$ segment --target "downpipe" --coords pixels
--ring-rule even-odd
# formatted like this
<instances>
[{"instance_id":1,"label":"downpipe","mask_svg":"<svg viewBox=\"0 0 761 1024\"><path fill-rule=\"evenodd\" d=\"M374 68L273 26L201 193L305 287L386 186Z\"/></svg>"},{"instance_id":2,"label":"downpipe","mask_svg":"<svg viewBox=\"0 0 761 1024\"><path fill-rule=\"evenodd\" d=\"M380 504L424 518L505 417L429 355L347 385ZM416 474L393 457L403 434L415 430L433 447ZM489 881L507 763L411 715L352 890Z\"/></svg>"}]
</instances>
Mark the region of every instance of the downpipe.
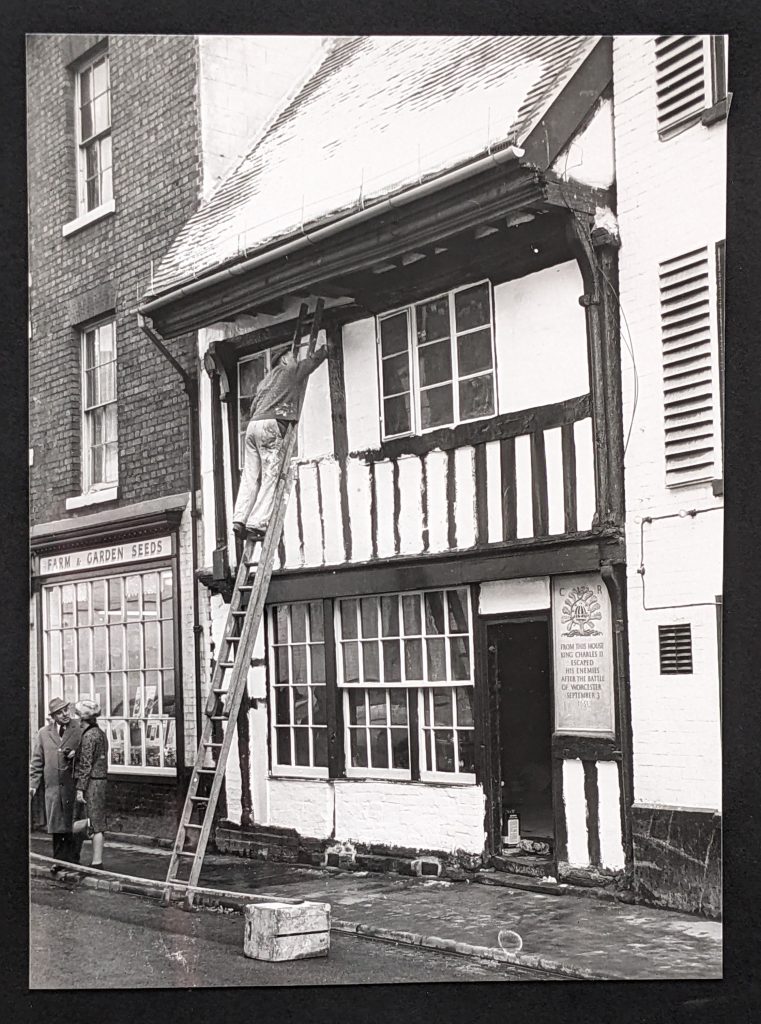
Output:
<instances>
[{"instance_id":1,"label":"downpipe","mask_svg":"<svg viewBox=\"0 0 761 1024\"><path fill-rule=\"evenodd\" d=\"M198 465L200 461L199 444L199 415L198 402L199 392L198 383L182 366L168 349L161 338L149 324L144 314L138 311L137 316L139 327L154 346L179 374L187 397L189 418L189 455L191 538L192 585L193 634L194 640L194 675L196 732L200 742L202 728L201 659L200 643L203 630L201 625L196 574L198 567L198 521L199 517L197 497L198 483ZM184 754L184 730L183 733L183 765L186 769Z\"/></svg>"}]
</instances>

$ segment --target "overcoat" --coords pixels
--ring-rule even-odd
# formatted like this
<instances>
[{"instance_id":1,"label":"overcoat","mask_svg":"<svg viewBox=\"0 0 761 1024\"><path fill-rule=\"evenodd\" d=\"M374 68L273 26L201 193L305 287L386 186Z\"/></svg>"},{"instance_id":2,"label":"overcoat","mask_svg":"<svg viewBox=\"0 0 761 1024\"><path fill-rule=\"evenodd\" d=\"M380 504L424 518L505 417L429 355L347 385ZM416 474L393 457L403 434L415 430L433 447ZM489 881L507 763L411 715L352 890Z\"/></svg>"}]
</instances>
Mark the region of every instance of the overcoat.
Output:
<instances>
[{"instance_id":1,"label":"overcoat","mask_svg":"<svg viewBox=\"0 0 761 1024\"><path fill-rule=\"evenodd\" d=\"M69 751L78 751L82 730L80 722L70 721L61 739L56 722L51 722L39 731L36 738L30 766L30 788L36 790L44 781L46 821L48 833L63 833L72 831L73 817L76 789L72 768L73 760L67 756Z\"/></svg>"}]
</instances>

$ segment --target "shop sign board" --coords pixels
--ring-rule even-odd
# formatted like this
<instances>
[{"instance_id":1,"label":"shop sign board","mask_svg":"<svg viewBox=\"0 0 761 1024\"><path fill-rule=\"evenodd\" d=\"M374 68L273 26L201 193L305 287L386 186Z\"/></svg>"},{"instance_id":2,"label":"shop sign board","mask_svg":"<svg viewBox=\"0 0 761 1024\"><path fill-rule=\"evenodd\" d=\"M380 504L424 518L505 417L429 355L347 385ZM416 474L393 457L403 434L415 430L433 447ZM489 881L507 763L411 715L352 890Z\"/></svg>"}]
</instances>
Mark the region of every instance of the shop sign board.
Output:
<instances>
[{"instance_id":1,"label":"shop sign board","mask_svg":"<svg viewBox=\"0 0 761 1024\"><path fill-rule=\"evenodd\" d=\"M172 536L156 537L132 540L88 549L77 549L66 552L40 556L38 576L46 576L95 569L117 567L146 560L170 557L172 553Z\"/></svg>"},{"instance_id":2,"label":"shop sign board","mask_svg":"<svg viewBox=\"0 0 761 1024\"><path fill-rule=\"evenodd\" d=\"M569 734L611 734L615 733L611 608L608 593L599 573L553 577L552 593L555 708L555 732Z\"/></svg>"}]
</instances>

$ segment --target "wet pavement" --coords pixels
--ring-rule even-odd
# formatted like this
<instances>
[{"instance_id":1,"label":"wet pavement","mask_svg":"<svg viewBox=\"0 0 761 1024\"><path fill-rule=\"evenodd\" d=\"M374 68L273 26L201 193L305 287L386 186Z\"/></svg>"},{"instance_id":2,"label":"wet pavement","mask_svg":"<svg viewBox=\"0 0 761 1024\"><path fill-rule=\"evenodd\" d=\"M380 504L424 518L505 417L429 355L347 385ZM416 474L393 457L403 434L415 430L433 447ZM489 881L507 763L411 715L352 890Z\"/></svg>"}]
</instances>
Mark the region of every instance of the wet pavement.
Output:
<instances>
[{"instance_id":1,"label":"wet pavement","mask_svg":"<svg viewBox=\"0 0 761 1024\"><path fill-rule=\"evenodd\" d=\"M238 913L203 912L189 915L177 907L164 909L147 899L89 889L68 890L51 881L33 880L30 913L30 987L36 989L139 988L245 986L279 986L406 983L535 981L537 974L502 964L490 964L413 948L378 943L351 936L332 934L328 957L278 963L260 962L243 956L243 921Z\"/></svg>"},{"instance_id":2,"label":"wet pavement","mask_svg":"<svg viewBox=\"0 0 761 1024\"><path fill-rule=\"evenodd\" d=\"M278 897L322 900L331 903L333 919L497 948L500 929L517 931L523 940L522 952L590 971L606 979L721 979L722 930L721 923L683 914L570 895L548 895L505 887L382 874L341 872L210 854L204 863L200 885L240 892L256 892ZM156 879L164 879L170 854L165 850L115 843L108 846L104 860L107 870ZM50 846L45 835L32 836L32 850L49 856ZM89 860L87 844L83 860Z\"/></svg>"}]
</instances>

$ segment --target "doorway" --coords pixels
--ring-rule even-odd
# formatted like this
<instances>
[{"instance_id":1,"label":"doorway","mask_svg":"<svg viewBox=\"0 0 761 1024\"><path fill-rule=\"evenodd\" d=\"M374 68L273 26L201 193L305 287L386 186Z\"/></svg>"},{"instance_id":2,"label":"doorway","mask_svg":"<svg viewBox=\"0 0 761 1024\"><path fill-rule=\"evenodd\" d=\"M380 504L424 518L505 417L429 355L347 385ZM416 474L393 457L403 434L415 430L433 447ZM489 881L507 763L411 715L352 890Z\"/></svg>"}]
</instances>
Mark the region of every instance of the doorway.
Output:
<instances>
[{"instance_id":1,"label":"doorway","mask_svg":"<svg viewBox=\"0 0 761 1024\"><path fill-rule=\"evenodd\" d=\"M490 671L490 686L495 697L497 763L493 766L500 773L495 795L500 805L494 819L501 823L503 814L512 809L519 813L521 838L554 845L554 825L552 788L552 689L551 685L549 615L518 617L487 624Z\"/></svg>"}]
</instances>

